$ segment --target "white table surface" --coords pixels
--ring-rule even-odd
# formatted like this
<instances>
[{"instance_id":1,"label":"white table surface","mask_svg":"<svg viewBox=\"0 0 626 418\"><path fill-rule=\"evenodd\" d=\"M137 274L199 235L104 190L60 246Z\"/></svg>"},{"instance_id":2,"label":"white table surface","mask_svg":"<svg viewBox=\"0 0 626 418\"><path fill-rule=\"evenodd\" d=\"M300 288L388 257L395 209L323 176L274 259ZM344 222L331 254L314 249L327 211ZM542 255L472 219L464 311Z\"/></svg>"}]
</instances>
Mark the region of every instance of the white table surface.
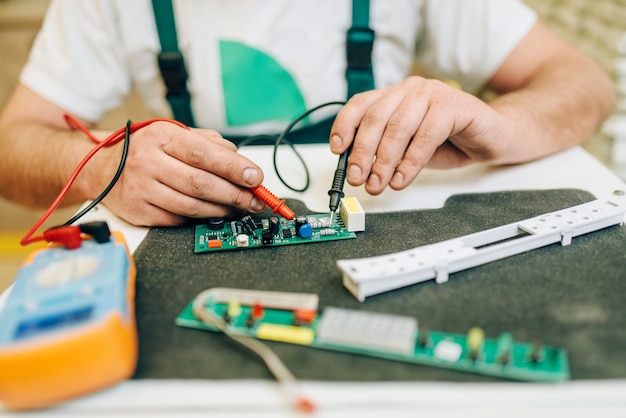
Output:
<instances>
[{"instance_id":1,"label":"white table surface","mask_svg":"<svg viewBox=\"0 0 626 418\"><path fill-rule=\"evenodd\" d=\"M319 407L314 417L379 417L386 414L396 417L413 416L443 417L562 416L575 417L593 414L604 417L626 417L626 379L596 381L576 381L557 384L408 382L374 383L301 382L302 389ZM288 405L277 384L271 381L149 380L126 381L108 389L49 410L17 414L5 412L6 416L92 417L193 417L208 416L231 417L282 417L303 416ZM400 192L389 190L378 196L368 196L362 188L345 187L346 196L357 196L367 213L441 207L449 196L460 193L476 193L493 191L572 188L586 190L600 198L618 190L626 190L626 184L579 146L553 156L527 164L502 167L475 165L453 170L425 170L411 186ZM292 192L280 183L271 165L272 153L269 147L260 146L245 148L241 152L261 165L265 171L264 185L278 197L302 199L312 211L328 211L328 191L338 159L329 152L326 145L303 145L298 147L311 171L311 185L306 193ZM82 220L108 220L111 229L123 231L132 250L136 249L147 232L146 228L133 227L113 215L101 205ZM289 149L285 148L279 154L281 175L299 186L304 183L303 171ZM0 309L7 296L6 292L0 298Z\"/></svg>"}]
</instances>

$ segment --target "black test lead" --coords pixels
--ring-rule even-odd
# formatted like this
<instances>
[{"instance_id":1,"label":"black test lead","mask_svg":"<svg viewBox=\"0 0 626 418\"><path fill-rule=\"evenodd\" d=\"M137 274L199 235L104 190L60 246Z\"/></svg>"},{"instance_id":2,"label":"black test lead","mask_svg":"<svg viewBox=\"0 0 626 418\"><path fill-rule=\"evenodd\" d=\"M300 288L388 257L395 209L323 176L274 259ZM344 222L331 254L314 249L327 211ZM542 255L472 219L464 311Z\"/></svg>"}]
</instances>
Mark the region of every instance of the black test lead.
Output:
<instances>
[{"instance_id":1,"label":"black test lead","mask_svg":"<svg viewBox=\"0 0 626 418\"><path fill-rule=\"evenodd\" d=\"M352 144L340 155L331 188L328 192L330 199L329 205L330 213L330 223L333 223L335 212L339 206L340 200L344 195L343 189L347 170L349 155L352 148Z\"/></svg>"}]
</instances>

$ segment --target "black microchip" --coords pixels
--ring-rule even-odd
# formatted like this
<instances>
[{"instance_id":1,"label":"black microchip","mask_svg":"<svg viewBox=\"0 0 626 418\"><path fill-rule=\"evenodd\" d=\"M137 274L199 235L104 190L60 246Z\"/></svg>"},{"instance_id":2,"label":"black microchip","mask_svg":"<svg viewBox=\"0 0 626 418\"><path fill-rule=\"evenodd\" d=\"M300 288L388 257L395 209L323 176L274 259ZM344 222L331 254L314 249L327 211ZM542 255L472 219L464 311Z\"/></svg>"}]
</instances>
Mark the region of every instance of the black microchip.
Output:
<instances>
[{"instance_id":1,"label":"black microchip","mask_svg":"<svg viewBox=\"0 0 626 418\"><path fill-rule=\"evenodd\" d=\"M241 220L242 224L250 235L254 236L255 230L257 229L257 225L250 215L245 215Z\"/></svg>"},{"instance_id":2,"label":"black microchip","mask_svg":"<svg viewBox=\"0 0 626 418\"><path fill-rule=\"evenodd\" d=\"M283 238L292 238L292 233L291 229L287 228L281 230Z\"/></svg>"},{"instance_id":3,"label":"black microchip","mask_svg":"<svg viewBox=\"0 0 626 418\"><path fill-rule=\"evenodd\" d=\"M270 230L265 230L263 231L262 232L262 243L265 244L272 244L273 242L273 236Z\"/></svg>"},{"instance_id":4,"label":"black microchip","mask_svg":"<svg viewBox=\"0 0 626 418\"><path fill-rule=\"evenodd\" d=\"M277 235L279 232L280 227L278 217L271 217L269 220L269 228L270 232L274 235Z\"/></svg>"}]
</instances>

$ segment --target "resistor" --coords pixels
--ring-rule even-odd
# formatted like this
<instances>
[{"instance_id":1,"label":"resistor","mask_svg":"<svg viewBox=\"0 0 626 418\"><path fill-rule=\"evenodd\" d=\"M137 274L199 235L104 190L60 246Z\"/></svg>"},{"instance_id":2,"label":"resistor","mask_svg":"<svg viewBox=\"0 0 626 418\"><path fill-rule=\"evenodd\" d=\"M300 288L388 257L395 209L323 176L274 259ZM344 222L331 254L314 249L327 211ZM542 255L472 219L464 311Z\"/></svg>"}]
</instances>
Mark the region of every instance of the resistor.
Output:
<instances>
[{"instance_id":1,"label":"resistor","mask_svg":"<svg viewBox=\"0 0 626 418\"><path fill-rule=\"evenodd\" d=\"M314 229L326 228L330 226L330 218L326 217L322 218L308 217L307 220L310 225Z\"/></svg>"},{"instance_id":2,"label":"resistor","mask_svg":"<svg viewBox=\"0 0 626 418\"><path fill-rule=\"evenodd\" d=\"M327 229L323 229L319 231L320 235L323 236L327 236L336 235L337 233L336 229L328 228Z\"/></svg>"}]
</instances>

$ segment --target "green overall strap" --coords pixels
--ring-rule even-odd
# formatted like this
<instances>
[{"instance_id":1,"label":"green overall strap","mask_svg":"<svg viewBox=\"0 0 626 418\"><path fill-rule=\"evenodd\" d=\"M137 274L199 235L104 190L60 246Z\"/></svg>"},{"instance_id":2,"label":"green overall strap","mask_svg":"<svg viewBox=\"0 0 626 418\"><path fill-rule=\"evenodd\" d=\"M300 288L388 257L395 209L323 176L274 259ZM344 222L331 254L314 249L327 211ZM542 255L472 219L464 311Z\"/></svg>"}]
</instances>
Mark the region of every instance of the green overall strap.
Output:
<instances>
[{"instance_id":1,"label":"green overall strap","mask_svg":"<svg viewBox=\"0 0 626 418\"><path fill-rule=\"evenodd\" d=\"M191 98L187 88L187 73L183 56L178 47L175 19L173 9L172 0L152 0L152 2L156 25L161 46L161 51L158 56L158 65L167 90L166 98L171 108L174 118L188 126L195 127L195 124L191 107Z\"/></svg>"},{"instance_id":2,"label":"green overall strap","mask_svg":"<svg viewBox=\"0 0 626 418\"><path fill-rule=\"evenodd\" d=\"M162 51L158 54L158 63L167 91L166 97L170 105L175 119L189 126L195 126L190 100L190 95L187 89L187 74L183 57L178 46L172 0L152 0L154 15ZM347 31L346 49L347 67L346 71L347 89L347 99L359 92L370 90L374 88L374 80L371 56L375 34L369 26L370 4L369 0L352 0L352 27Z\"/></svg>"},{"instance_id":3,"label":"green overall strap","mask_svg":"<svg viewBox=\"0 0 626 418\"><path fill-rule=\"evenodd\" d=\"M370 7L370 0L352 0L352 27L348 30L346 46L347 63L346 78L348 86L347 91L347 97L348 99L357 93L374 89L374 80L371 55L375 36L375 32L369 27Z\"/></svg>"}]
</instances>

